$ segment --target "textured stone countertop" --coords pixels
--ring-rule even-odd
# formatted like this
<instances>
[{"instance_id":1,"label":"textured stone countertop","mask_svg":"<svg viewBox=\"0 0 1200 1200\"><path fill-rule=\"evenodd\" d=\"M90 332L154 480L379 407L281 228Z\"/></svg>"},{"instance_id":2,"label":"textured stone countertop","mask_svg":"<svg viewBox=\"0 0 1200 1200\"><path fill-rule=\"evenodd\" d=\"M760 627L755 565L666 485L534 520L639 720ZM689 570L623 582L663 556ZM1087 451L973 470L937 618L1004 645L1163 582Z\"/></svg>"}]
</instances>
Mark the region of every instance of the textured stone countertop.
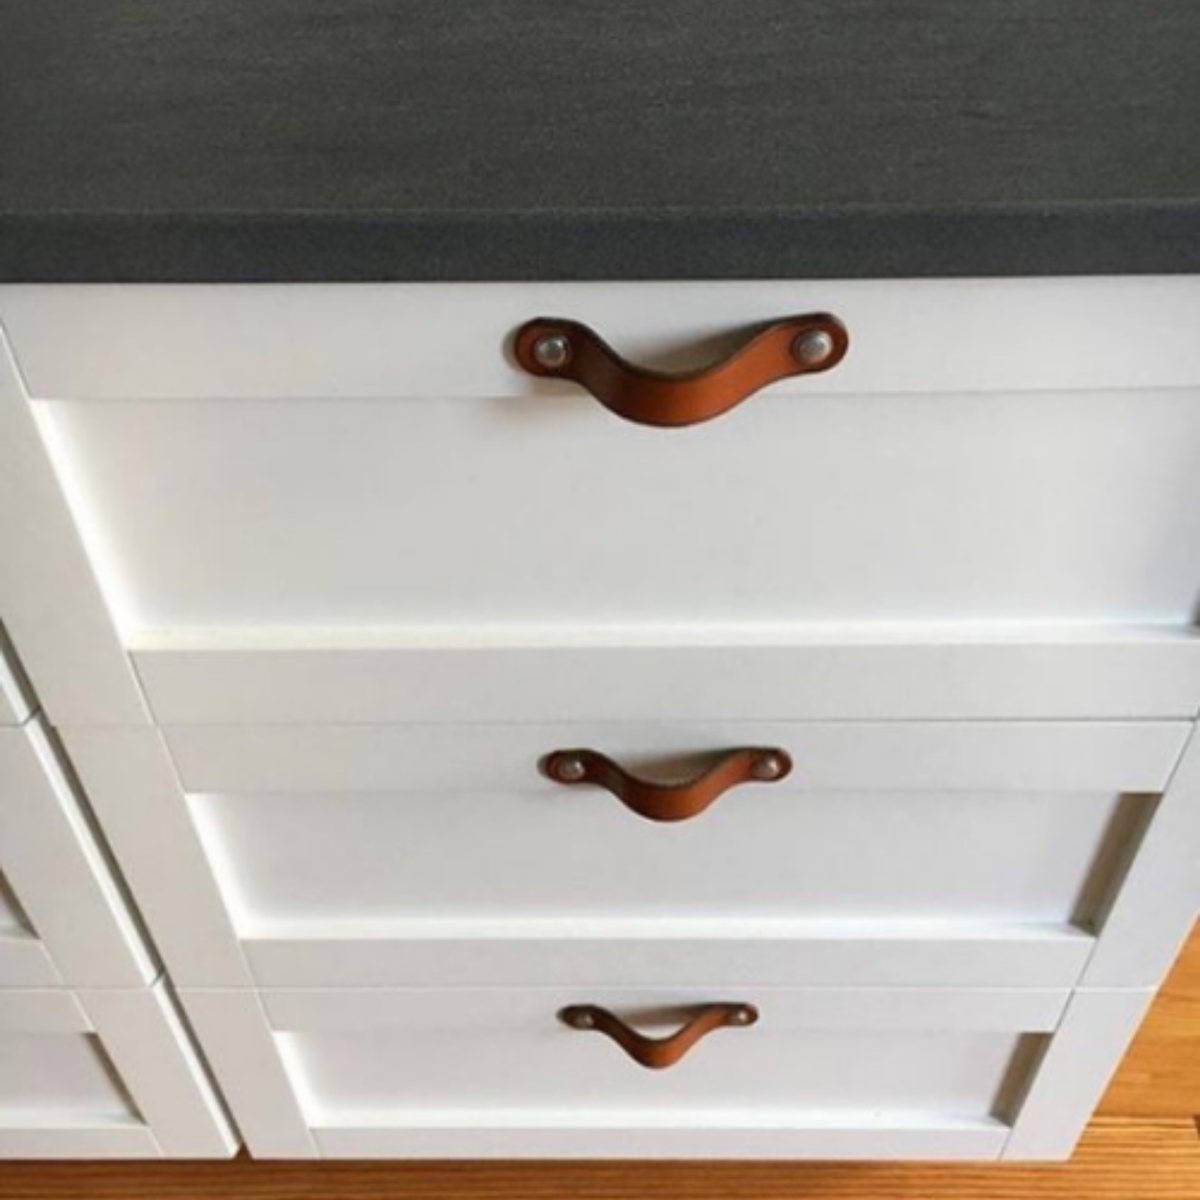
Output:
<instances>
[{"instance_id":1,"label":"textured stone countertop","mask_svg":"<svg viewBox=\"0 0 1200 1200\"><path fill-rule=\"evenodd\" d=\"M451 280L931 276L1200 272L1200 4L1193 0L421 0L0 0L0 281Z\"/></svg>"}]
</instances>

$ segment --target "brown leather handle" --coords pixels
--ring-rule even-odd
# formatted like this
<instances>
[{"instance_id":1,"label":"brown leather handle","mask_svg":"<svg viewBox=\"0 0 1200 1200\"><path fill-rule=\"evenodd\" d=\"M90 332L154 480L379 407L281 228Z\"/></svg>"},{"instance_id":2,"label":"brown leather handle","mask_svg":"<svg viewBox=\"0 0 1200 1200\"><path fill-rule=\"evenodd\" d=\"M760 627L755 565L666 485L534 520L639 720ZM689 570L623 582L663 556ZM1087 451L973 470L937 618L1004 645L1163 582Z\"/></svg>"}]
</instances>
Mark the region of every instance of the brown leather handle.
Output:
<instances>
[{"instance_id":1,"label":"brown leather handle","mask_svg":"<svg viewBox=\"0 0 1200 1200\"><path fill-rule=\"evenodd\" d=\"M787 318L758 331L747 344L728 358L705 369L672 375L640 368L621 357L586 325L559 318L538 318L523 325L516 335L515 356L523 369L536 376L570 380L583 386L606 408L630 422L657 427L693 426L729 411L757 391L785 377L827 371L841 362L849 346L849 335L841 322L831 315L820 313Z\"/></svg>"},{"instance_id":2,"label":"brown leather handle","mask_svg":"<svg viewBox=\"0 0 1200 1200\"><path fill-rule=\"evenodd\" d=\"M759 1015L756 1007L743 1003L714 1003L699 1007L691 1018L676 1032L661 1038L653 1038L640 1033L605 1008L593 1005L577 1005L564 1008L559 1014L560 1019L573 1029L599 1032L613 1040L636 1062L649 1069L663 1069L678 1063L696 1043L715 1030L724 1027L750 1027L758 1021Z\"/></svg>"},{"instance_id":3,"label":"brown leather handle","mask_svg":"<svg viewBox=\"0 0 1200 1200\"><path fill-rule=\"evenodd\" d=\"M692 780L671 784L658 784L634 776L605 755L588 749L554 751L543 760L542 769L549 778L564 785L590 784L605 788L632 811L649 820L660 822L674 822L693 818L704 811L730 788L749 782L770 783L784 779L792 771L792 760L784 749L759 747L734 749L722 754L708 770Z\"/></svg>"}]
</instances>

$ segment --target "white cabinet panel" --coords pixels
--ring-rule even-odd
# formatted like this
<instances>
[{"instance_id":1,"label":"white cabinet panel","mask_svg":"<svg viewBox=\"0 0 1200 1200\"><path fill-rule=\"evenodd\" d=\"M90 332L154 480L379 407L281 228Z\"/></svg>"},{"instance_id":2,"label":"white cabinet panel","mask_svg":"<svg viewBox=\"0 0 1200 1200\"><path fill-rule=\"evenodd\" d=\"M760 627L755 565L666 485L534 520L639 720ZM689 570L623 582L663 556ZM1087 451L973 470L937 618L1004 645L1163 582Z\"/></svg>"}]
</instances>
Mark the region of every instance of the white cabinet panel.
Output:
<instances>
[{"instance_id":1,"label":"white cabinet panel","mask_svg":"<svg viewBox=\"0 0 1200 1200\"><path fill-rule=\"evenodd\" d=\"M27 947L31 937L37 938L64 981L75 986L129 987L150 982L158 973L108 860L89 823L80 796L65 767L49 728L37 717L20 728L0 729L0 869L14 899L4 925L0 925L0 980L10 985L33 986L50 982ZM22 962L36 974L22 974Z\"/></svg>"},{"instance_id":2,"label":"white cabinet panel","mask_svg":"<svg viewBox=\"0 0 1200 1200\"><path fill-rule=\"evenodd\" d=\"M0 626L0 726L23 724L33 712L34 702L26 680L2 626Z\"/></svg>"},{"instance_id":3,"label":"white cabinet panel","mask_svg":"<svg viewBox=\"0 0 1200 1200\"><path fill-rule=\"evenodd\" d=\"M152 988L75 993L64 991L0 991L0 1158L52 1158L229 1157L237 1145L161 983Z\"/></svg>"},{"instance_id":4,"label":"white cabinet panel","mask_svg":"<svg viewBox=\"0 0 1200 1200\"><path fill-rule=\"evenodd\" d=\"M498 1153L668 1157L681 1152L707 1156L916 1157L935 1151L950 1157L998 1157L1006 1137L1012 1107L1065 1003L1065 992L794 992L732 987L634 991L603 988L373 992L267 992L263 996L257 1037L274 1045L274 1071L291 1085L301 1120L325 1155L380 1154L472 1156ZM648 1035L663 1036L715 1000L753 1004L760 1015L754 1027L717 1029L670 1069L648 1072L603 1035L566 1028L558 1014L566 1004L598 1003ZM236 1079L257 1000L242 993L200 992L184 995L218 1069ZM237 1114L256 1153L284 1133L277 1112L253 1103Z\"/></svg>"},{"instance_id":5,"label":"white cabinet panel","mask_svg":"<svg viewBox=\"0 0 1200 1200\"><path fill-rule=\"evenodd\" d=\"M156 716L164 724L374 724L396 722L823 720L1193 719L1200 704L1200 634L1197 630L985 627L781 628L682 628L647 629L487 631L432 630L407 638L331 638L312 631L280 639L257 636L140 639L132 656Z\"/></svg>"},{"instance_id":6,"label":"white cabinet panel","mask_svg":"<svg viewBox=\"0 0 1200 1200\"><path fill-rule=\"evenodd\" d=\"M791 919L877 923L943 921L948 934L993 923L1092 926L1148 820L1187 736L1187 725L852 725L736 724L639 726L562 724L386 727L186 727L167 732L206 848L241 928L382 929L407 922L536 920ZM640 818L599 787L566 788L541 776L538 760L553 750L587 745L652 778L686 778L711 764L712 752L749 742L788 751L797 765L783 782L736 787L692 821L662 825Z\"/></svg>"},{"instance_id":7,"label":"white cabinet panel","mask_svg":"<svg viewBox=\"0 0 1200 1200\"><path fill-rule=\"evenodd\" d=\"M722 945L759 978L782 984L857 982L920 984L1072 983L1082 968L1096 929L1166 785L1190 729L1184 724L824 724L736 723L180 728L166 731L180 779L154 748L161 785L140 793L127 782L130 770L148 765L139 731L71 730L67 740L178 980L190 986L276 982L388 984L422 981L531 983L539 947L556 946L556 978L585 979L589 962L604 961L616 980L656 982L665 970L686 970L692 946ZM792 774L779 784L736 787L695 820L663 826L634 816L601 788L562 788L538 773L543 754L577 744L592 745L637 770L694 770L712 752L741 744L778 745L796 760ZM250 972L222 949L223 942L243 947Z\"/></svg>"},{"instance_id":8,"label":"white cabinet panel","mask_svg":"<svg viewBox=\"0 0 1200 1200\"><path fill-rule=\"evenodd\" d=\"M681 432L630 427L583 398L381 401L336 397L320 400L37 403L54 459L125 630L347 630L425 626L690 622L1052 621L1189 623L1200 593L1200 397L1200 387L1185 390L837 397L766 396L710 426Z\"/></svg>"},{"instance_id":9,"label":"white cabinet panel","mask_svg":"<svg viewBox=\"0 0 1200 1200\"><path fill-rule=\"evenodd\" d=\"M562 390L520 373L509 352L513 331L533 317L556 316L588 323L627 357L667 371L703 364L746 327L806 312L833 311L851 331L852 351L836 372L780 383L779 394L1175 387L1200 384L1200 280L1179 276L1148 278L777 281L211 286L7 286L0 291L0 313L34 397L165 400L198 398L527 396Z\"/></svg>"}]
</instances>

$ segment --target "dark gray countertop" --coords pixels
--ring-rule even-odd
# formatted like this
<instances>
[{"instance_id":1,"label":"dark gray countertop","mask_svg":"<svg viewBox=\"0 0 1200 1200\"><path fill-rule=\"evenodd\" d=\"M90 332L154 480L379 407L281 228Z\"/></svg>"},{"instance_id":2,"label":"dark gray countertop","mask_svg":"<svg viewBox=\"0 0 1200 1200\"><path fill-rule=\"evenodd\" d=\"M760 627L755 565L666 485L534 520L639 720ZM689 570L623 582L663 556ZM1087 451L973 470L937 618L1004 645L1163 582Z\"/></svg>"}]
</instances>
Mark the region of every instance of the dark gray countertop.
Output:
<instances>
[{"instance_id":1,"label":"dark gray countertop","mask_svg":"<svg viewBox=\"0 0 1200 1200\"><path fill-rule=\"evenodd\" d=\"M0 281L428 280L1006 275L1200 272L1200 2L1192 0L323 0L0 0Z\"/></svg>"}]
</instances>

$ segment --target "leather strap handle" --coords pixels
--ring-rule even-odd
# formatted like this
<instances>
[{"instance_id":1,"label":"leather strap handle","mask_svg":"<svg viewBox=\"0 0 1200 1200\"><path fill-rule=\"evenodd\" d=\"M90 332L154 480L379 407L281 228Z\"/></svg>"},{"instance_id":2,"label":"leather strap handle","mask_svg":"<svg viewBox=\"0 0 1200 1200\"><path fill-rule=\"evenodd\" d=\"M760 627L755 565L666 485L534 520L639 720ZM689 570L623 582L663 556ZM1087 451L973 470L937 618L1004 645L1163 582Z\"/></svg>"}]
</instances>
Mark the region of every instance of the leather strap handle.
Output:
<instances>
[{"instance_id":1,"label":"leather strap handle","mask_svg":"<svg viewBox=\"0 0 1200 1200\"><path fill-rule=\"evenodd\" d=\"M677 1032L661 1038L653 1038L638 1032L605 1008L593 1005L577 1005L564 1008L559 1014L560 1019L573 1029L598 1032L610 1038L631 1058L645 1068L657 1070L675 1065L702 1039L717 1029L725 1027L750 1027L758 1021L759 1015L756 1007L743 1003L715 1003L702 1006Z\"/></svg>"},{"instance_id":2,"label":"leather strap handle","mask_svg":"<svg viewBox=\"0 0 1200 1200\"><path fill-rule=\"evenodd\" d=\"M784 319L759 331L733 355L707 368L673 375L640 368L621 357L586 325L560 318L538 318L523 325L516 335L515 354L520 367L534 376L571 380L588 390L601 404L620 417L638 424L659 427L681 427L702 423L731 410L759 390L783 378L826 371L836 366L848 352L849 336L841 321L828 314L813 314Z\"/></svg>"},{"instance_id":3,"label":"leather strap handle","mask_svg":"<svg viewBox=\"0 0 1200 1200\"><path fill-rule=\"evenodd\" d=\"M570 786L589 784L605 788L632 811L646 819L658 822L674 822L695 818L731 788L747 782L772 783L786 778L792 769L792 760L785 750L775 748L740 748L723 753L710 768L692 780L671 784L658 784L634 776L604 754L588 749L554 751L543 760L542 770L553 781Z\"/></svg>"}]
</instances>

